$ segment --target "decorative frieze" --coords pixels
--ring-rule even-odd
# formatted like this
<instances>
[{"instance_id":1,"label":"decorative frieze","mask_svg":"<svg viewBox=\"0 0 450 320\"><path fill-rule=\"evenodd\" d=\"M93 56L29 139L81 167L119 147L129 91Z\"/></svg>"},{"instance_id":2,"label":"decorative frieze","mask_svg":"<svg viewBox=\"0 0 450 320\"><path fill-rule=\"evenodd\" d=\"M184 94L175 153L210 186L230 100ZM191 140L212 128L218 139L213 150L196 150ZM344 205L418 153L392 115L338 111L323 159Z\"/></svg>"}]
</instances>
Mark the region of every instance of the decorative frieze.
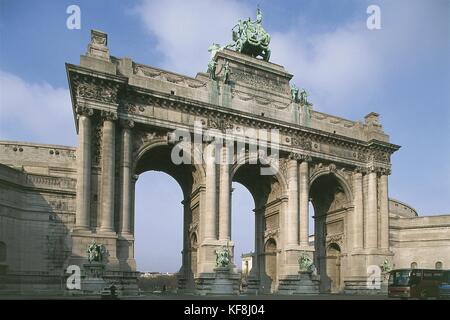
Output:
<instances>
[{"instance_id":1,"label":"decorative frieze","mask_svg":"<svg viewBox=\"0 0 450 320\"><path fill-rule=\"evenodd\" d=\"M83 83L78 85L77 90L77 95L78 97L90 100L95 100L106 103L116 104L118 100L117 98L118 94L118 85L113 85L107 82L101 84L93 83Z\"/></svg>"},{"instance_id":2,"label":"decorative frieze","mask_svg":"<svg viewBox=\"0 0 450 320\"><path fill-rule=\"evenodd\" d=\"M136 64L134 64L133 69L133 74L141 76L156 79L161 81L165 81L179 85L196 89L199 88L206 87L207 82L196 79L182 76L172 73L154 68L147 66Z\"/></svg>"},{"instance_id":3,"label":"decorative frieze","mask_svg":"<svg viewBox=\"0 0 450 320\"><path fill-rule=\"evenodd\" d=\"M370 160L374 161L383 162L390 162L390 157L388 152L381 150L371 150L370 155Z\"/></svg>"},{"instance_id":4,"label":"decorative frieze","mask_svg":"<svg viewBox=\"0 0 450 320\"><path fill-rule=\"evenodd\" d=\"M311 140L311 139L297 135L293 135L291 139L293 147L294 146L296 146L304 150L312 150L312 146L313 144Z\"/></svg>"},{"instance_id":5,"label":"decorative frieze","mask_svg":"<svg viewBox=\"0 0 450 320\"><path fill-rule=\"evenodd\" d=\"M111 80L102 79L79 73L71 73L71 86L73 91L73 95L77 101L80 100L86 100L109 104L117 105L119 101L119 92L121 88L122 84L118 82Z\"/></svg>"},{"instance_id":6,"label":"decorative frieze","mask_svg":"<svg viewBox=\"0 0 450 320\"><path fill-rule=\"evenodd\" d=\"M34 175L28 174L26 178L27 182L32 185L36 187L46 187L62 189L67 189L74 190L76 185L76 180L74 179L59 177L44 176Z\"/></svg>"},{"instance_id":7,"label":"decorative frieze","mask_svg":"<svg viewBox=\"0 0 450 320\"><path fill-rule=\"evenodd\" d=\"M215 129L219 130L225 133L228 130L232 130L234 127L233 123L229 119L223 118L216 116L217 117L212 117L208 118L208 128Z\"/></svg>"},{"instance_id":8,"label":"decorative frieze","mask_svg":"<svg viewBox=\"0 0 450 320\"><path fill-rule=\"evenodd\" d=\"M237 68L233 70L232 76L232 80L245 83L253 87L269 91L274 91L283 94L288 94L287 88L285 86L281 85L277 82L267 77L262 76L247 72L241 69Z\"/></svg>"}]
</instances>

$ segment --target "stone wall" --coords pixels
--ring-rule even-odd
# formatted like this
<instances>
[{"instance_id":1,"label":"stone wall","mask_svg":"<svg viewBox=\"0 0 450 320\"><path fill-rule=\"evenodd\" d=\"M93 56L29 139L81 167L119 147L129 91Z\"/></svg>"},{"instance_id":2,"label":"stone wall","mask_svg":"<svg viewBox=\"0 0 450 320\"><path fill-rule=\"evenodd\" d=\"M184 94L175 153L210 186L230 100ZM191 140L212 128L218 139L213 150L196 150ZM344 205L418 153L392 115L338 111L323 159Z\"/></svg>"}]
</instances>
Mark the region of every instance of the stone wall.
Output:
<instances>
[{"instance_id":1,"label":"stone wall","mask_svg":"<svg viewBox=\"0 0 450 320\"><path fill-rule=\"evenodd\" d=\"M437 262L441 262L443 269L450 269L450 215L429 216L417 217L397 217L393 216L391 211L390 226L390 239L391 249L394 253L393 263L395 268L410 268L414 262L417 268L435 268Z\"/></svg>"},{"instance_id":2,"label":"stone wall","mask_svg":"<svg viewBox=\"0 0 450 320\"><path fill-rule=\"evenodd\" d=\"M75 154L74 148L26 143L0 142L0 240L6 249L6 259L1 262L4 280L2 291L13 292L36 292L42 290L59 290L61 286L61 276L65 268L65 262L71 252L71 239L69 231L73 227L75 216L75 189L76 181L74 177L75 170L74 166Z\"/></svg>"}]
</instances>

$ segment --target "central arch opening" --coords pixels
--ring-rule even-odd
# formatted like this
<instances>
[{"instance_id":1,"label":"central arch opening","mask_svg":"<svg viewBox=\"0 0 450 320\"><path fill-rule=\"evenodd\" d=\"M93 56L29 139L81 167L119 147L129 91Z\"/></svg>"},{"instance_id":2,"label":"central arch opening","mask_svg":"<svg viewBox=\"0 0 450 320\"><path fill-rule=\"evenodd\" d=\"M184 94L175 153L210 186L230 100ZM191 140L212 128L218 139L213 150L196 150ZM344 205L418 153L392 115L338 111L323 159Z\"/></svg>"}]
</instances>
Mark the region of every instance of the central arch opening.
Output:
<instances>
[{"instance_id":1,"label":"central arch opening","mask_svg":"<svg viewBox=\"0 0 450 320\"><path fill-rule=\"evenodd\" d=\"M137 271L144 273L139 282L142 290L149 291L173 291L177 289L177 283L176 274L182 265L183 233L183 207L181 203L183 199L183 194L177 182L168 174L156 171L147 171L140 175L135 188L135 227L134 231L135 245L135 258Z\"/></svg>"},{"instance_id":2,"label":"central arch opening","mask_svg":"<svg viewBox=\"0 0 450 320\"><path fill-rule=\"evenodd\" d=\"M236 267L241 273L241 290L245 290L248 280L249 273L251 272L254 252L255 248L255 238L254 211L255 205L251 194L247 188L241 184L233 181L232 187L231 216L232 214L231 223L232 237L234 245L234 263Z\"/></svg>"},{"instance_id":3,"label":"central arch opening","mask_svg":"<svg viewBox=\"0 0 450 320\"><path fill-rule=\"evenodd\" d=\"M232 180L234 184L238 183L247 189L253 199L252 222L247 220L248 225L243 226L247 232L254 234L254 248L251 257L251 269L244 284L246 286L243 291L253 292L255 291L268 293L277 291L278 281L278 256L277 245L279 233L281 204L280 202L281 192L281 186L276 176L272 175L261 175L261 164L250 164L248 162L235 166L232 172ZM231 199L233 204L232 209L236 209L234 205L236 199L234 194Z\"/></svg>"},{"instance_id":4,"label":"central arch opening","mask_svg":"<svg viewBox=\"0 0 450 320\"><path fill-rule=\"evenodd\" d=\"M151 272L146 277L153 278L160 277L160 281L155 281L162 287L153 289L179 291L192 289L196 270L196 257L197 243L195 230L190 232L189 227L193 219L191 209L191 197L193 185L193 176L196 170L194 166L185 164L175 165L171 159L171 153L172 147L165 142L159 142L149 146L138 154L134 169L134 173L139 176L134 186L135 202L135 216L133 220L133 227L135 238L134 252L138 270Z\"/></svg>"},{"instance_id":5,"label":"central arch opening","mask_svg":"<svg viewBox=\"0 0 450 320\"><path fill-rule=\"evenodd\" d=\"M350 196L343 180L332 173L325 173L313 179L310 188L310 197L314 213L314 230L315 263L320 276L320 292L336 293L343 291L343 279L342 274L341 261L345 235L345 225L344 221L347 209L350 203Z\"/></svg>"},{"instance_id":6,"label":"central arch opening","mask_svg":"<svg viewBox=\"0 0 450 320\"><path fill-rule=\"evenodd\" d=\"M167 174L155 171L148 171L141 174L136 184L135 193L135 229L134 231L136 244L135 247L135 257L138 271L145 272L176 273L181 267L182 236L183 227L182 220L183 208L181 203L183 199L181 190L177 182Z\"/></svg>"}]
</instances>

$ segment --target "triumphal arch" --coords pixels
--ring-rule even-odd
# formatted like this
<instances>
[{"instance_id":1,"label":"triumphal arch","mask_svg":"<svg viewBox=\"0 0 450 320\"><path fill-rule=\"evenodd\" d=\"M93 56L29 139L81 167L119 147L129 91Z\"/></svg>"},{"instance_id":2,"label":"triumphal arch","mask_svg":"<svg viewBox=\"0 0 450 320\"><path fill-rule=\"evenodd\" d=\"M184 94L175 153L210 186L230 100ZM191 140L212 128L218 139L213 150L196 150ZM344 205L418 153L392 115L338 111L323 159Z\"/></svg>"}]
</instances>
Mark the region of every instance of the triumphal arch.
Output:
<instances>
[{"instance_id":1,"label":"triumphal arch","mask_svg":"<svg viewBox=\"0 0 450 320\"><path fill-rule=\"evenodd\" d=\"M71 265L85 266L88 262L87 249L101 246L105 249L96 263L103 262L105 279L132 288L137 276L134 254L134 193L136 181L141 173L151 170L166 172L178 182L183 192L183 249L178 281L180 292L211 293L238 293L239 277L231 268L234 257L231 224L231 182L238 182L247 187L254 199L254 225L246 226L255 239L252 267L244 290L248 293L274 292L297 293L305 262L313 261L315 279L321 292L368 292L368 270L374 266L408 267L413 263L428 267L437 260L441 266L449 263L449 218L444 216L418 218L414 209L399 201L388 198L388 177L391 171L390 157L400 147L390 142L380 123L378 114L371 112L361 121L352 121L316 111L305 90L298 89L283 66L270 62L270 36L262 26L262 15L259 10L256 20L239 21L232 30L232 42L227 45L212 44L209 49L211 56L204 69L193 78L110 55L107 34L93 29L88 49L78 65L66 64L78 142L77 148L16 142L1 142L0 163L0 276L6 278L3 289L25 291L39 287L60 288L61 277ZM314 241L309 234L309 217L314 214ZM162 217L155 212L154 224ZM315 213L309 212L311 202Z\"/></svg>"},{"instance_id":2,"label":"triumphal arch","mask_svg":"<svg viewBox=\"0 0 450 320\"><path fill-rule=\"evenodd\" d=\"M127 58L118 59L109 54L106 34L93 30L87 54L81 57L80 65L67 65L74 116L78 135L76 219L72 234L71 263L81 263L85 256L86 245L93 239L106 246L109 254L107 267L117 271L135 270L134 249L134 190L139 174L151 170L162 171L172 176L180 184L184 197L182 266L179 273L180 290L210 291L216 276L216 250L223 246L233 248L230 221L231 181L241 182L250 191L255 201L254 226L248 226L250 232L255 229L255 253L247 291L288 291L295 284L299 269L298 260L301 252L307 252L315 261L323 291L357 290L366 288L368 265L379 265L394 254L389 249L388 219L388 176L390 172L390 155L400 147L389 142L389 138L383 131L376 113L369 113L363 122L356 122L314 111L305 91L300 91L291 80L292 76L281 66L268 61L270 37L261 26L261 15L259 11L257 21L241 20L233 30L233 43L224 47L213 43L207 73L199 73L193 78L137 63ZM310 244L308 231L309 201L314 205L315 241Z\"/></svg>"}]
</instances>

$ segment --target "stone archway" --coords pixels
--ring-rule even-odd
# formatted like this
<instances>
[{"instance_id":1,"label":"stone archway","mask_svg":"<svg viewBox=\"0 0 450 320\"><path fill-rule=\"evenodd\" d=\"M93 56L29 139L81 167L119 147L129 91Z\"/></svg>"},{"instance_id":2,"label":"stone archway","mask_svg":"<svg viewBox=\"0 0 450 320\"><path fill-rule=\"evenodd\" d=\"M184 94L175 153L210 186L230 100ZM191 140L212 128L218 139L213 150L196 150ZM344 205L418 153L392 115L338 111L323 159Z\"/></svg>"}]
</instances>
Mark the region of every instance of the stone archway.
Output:
<instances>
[{"instance_id":1,"label":"stone archway","mask_svg":"<svg viewBox=\"0 0 450 320\"><path fill-rule=\"evenodd\" d=\"M348 217L348 213L352 203L351 189L343 178L333 173L325 172L315 176L311 183L310 190L310 196L314 209L315 214L314 218L315 222L315 261L320 277L320 291L336 293L342 290L342 282L341 262L342 252L346 250L345 245L345 240L347 236L346 226Z\"/></svg>"},{"instance_id":2,"label":"stone archway","mask_svg":"<svg viewBox=\"0 0 450 320\"><path fill-rule=\"evenodd\" d=\"M143 133L137 131L136 138L134 146L132 171L133 181L131 194L134 202L134 192L136 180L139 174L148 171L158 171L163 172L175 179L181 188L184 200L182 201L183 207L182 220L183 218L183 247L181 261L181 267L177 275L179 291L195 291L195 280L198 270L198 258L197 251L198 247L197 234L199 215L199 198L192 195L198 188L201 181L203 168L195 165L187 164L175 165L171 159L171 154L173 146L167 142L167 139L160 139L165 133L157 133L143 134L154 138L148 141L142 138ZM134 206L130 211L131 224L134 222ZM131 232L134 234L134 226L131 225ZM131 241L135 241L133 237ZM118 255L120 261L120 253Z\"/></svg>"},{"instance_id":3,"label":"stone archway","mask_svg":"<svg viewBox=\"0 0 450 320\"><path fill-rule=\"evenodd\" d=\"M262 164L257 160L257 156L248 155L241 159L236 160L231 169L231 180L239 183L248 189L253 198L255 205L254 213L255 217L255 251L253 255L252 268L248 278L248 283L247 292L251 293L262 292L270 293L276 291L278 287L279 271L277 267L280 258L277 254L277 242L280 238L284 207L286 185L284 178L279 172L275 170L273 175L261 175L260 171Z\"/></svg>"}]
</instances>

